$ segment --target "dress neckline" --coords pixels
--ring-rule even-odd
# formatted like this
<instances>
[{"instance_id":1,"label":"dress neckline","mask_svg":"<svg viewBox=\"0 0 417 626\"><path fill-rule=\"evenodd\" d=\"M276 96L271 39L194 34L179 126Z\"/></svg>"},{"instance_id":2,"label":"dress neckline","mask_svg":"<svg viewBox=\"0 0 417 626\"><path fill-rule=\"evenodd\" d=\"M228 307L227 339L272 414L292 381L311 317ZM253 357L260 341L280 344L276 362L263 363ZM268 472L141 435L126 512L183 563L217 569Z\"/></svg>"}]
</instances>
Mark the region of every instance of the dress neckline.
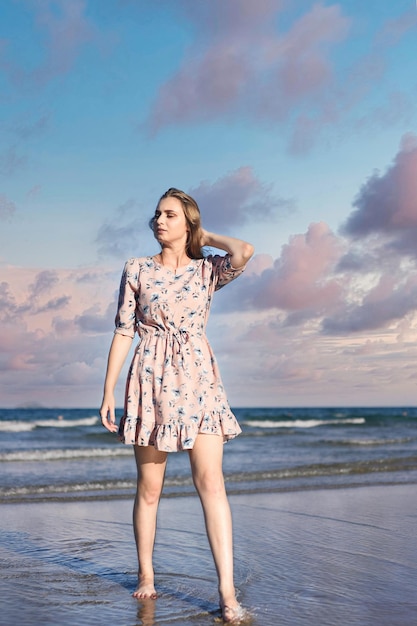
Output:
<instances>
[{"instance_id":1,"label":"dress neckline","mask_svg":"<svg viewBox=\"0 0 417 626\"><path fill-rule=\"evenodd\" d=\"M156 266L163 269L165 271L176 276L178 276L185 272L188 268L194 264L195 259L190 259L189 263L185 265L179 267L174 270L167 267L157 260L156 260L155 256L152 256L148 258L150 258L154 264Z\"/></svg>"}]
</instances>

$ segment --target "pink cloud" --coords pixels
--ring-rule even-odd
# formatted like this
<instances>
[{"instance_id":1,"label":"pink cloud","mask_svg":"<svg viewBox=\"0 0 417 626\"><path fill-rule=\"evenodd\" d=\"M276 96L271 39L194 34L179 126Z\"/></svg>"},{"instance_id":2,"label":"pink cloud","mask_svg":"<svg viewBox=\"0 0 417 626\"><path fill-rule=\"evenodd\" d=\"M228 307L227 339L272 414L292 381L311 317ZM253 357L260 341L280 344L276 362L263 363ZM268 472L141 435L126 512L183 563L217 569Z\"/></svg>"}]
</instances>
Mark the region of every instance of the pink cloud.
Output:
<instances>
[{"instance_id":1,"label":"pink cloud","mask_svg":"<svg viewBox=\"0 0 417 626\"><path fill-rule=\"evenodd\" d=\"M292 312L306 309L317 312L325 310L336 305L343 296L343 286L340 280L333 276L333 272L342 253L343 247L341 240L332 233L325 223L311 224L306 234L292 236L288 244L283 247L281 257L275 261L273 269L265 269L253 286L252 303L256 308L268 308L273 307Z\"/></svg>"},{"instance_id":2,"label":"pink cloud","mask_svg":"<svg viewBox=\"0 0 417 626\"><path fill-rule=\"evenodd\" d=\"M4 39L0 51L0 64L12 84L21 87L36 86L43 85L57 76L68 73L74 65L78 57L86 45L99 42L101 37L97 29L87 15L87 4L85 0L21 0L34 15L37 28L40 35L38 43L42 53L43 59L37 67L29 69L14 59L10 41ZM30 133L43 131L48 122L48 116L43 116L38 120L37 125L19 129L24 133Z\"/></svg>"},{"instance_id":3,"label":"pink cloud","mask_svg":"<svg viewBox=\"0 0 417 626\"><path fill-rule=\"evenodd\" d=\"M368 281L352 280L348 272L337 274L335 268L346 244L323 223L311 225L306 233L292 236L276 261L264 254L256 255L243 276L219 293L217 302L226 303L219 316L214 309L210 325L210 334L231 399L239 403L291 401L296 404L301 389L310 402L320 402L322 392L329 387L344 390L347 401L353 384L360 385L368 368L393 385L402 385L406 368L391 367L395 359L416 357L413 317L417 301L417 280L414 273L405 274L400 265L390 274L387 267L381 266L380 279L370 287ZM44 404L98 406L100 399L108 347L111 340L116 304L115 299L120 267L110 270L95 267L69 270L38 270L0 266L4 279L0 286L0 384L3 403L12 405L35 399ZM22 309L36 288L38 293L37 312ZM70 299L59 311L48 304L60 300L63 284ZM400 346L394 337L399 331L408 335L407 344ZM123 375L117 400L123 401ZM391 345L384 340L389 331L394 340ZM366 388L378 391L377 383ZM227 303L235 307L227 314ZM379 341L383 329L384 341Z\"/></svg>"},{"instance_id":4,"label":"pink cloud","mask_svg":"<svg viewBox=\"0 0 417 626\"><path fill-rule=\"evenodd\" d=\"M227 3L217 1L210 3L181 3L188 10L187 17L192 20L199 35L196 46L191 47L182 66L160 89L148 120L148 126L154 133L165 125L213 119L218 115L243 114L261 120L285 119L292 116L294 106L323 107L323 95L335 79L329 49L346 38L350 21L342 15L338 5L327 7L320 3L315 5L295 22L285 34L279 32L275 24L283 9L283 3L275 1Z\"/></svg>"},{"instance_id":5,"label":"pink cloud","mask_svg":"<svg viewBox=\"0 0 417 626\"><path fill-rule=\"evenodd\" d=\"M192 20L201 34L208 33L212 36L222 38L238 33L244 33L248 36L256 37L257 30L263 30L266 24L271 21L285 4L285 0L259 0L255 2L251 0L239 0L239 4L232 2L224 2L224 0L213 0L209 3L201 2L195 2L195 0L180 0L176 3L182 10L185 17ZM171 5L170 0L166 4Z\"/></svg>"},{"instance_id":6,"label":"pink cloud","mask_svg":"<svg viewBox=\"0 0 417 626\"><path fill-rule=\"evenodd\" d=\"M243 94L243 90L249 79L249 68L243 63L238 50L228 43L222 43L209 50L199 59L190 59L184 67L170 80L161 86L155 103L152 108L150 123L151 132L157 131L163 126L175 123L185 123L210 119L217 115L228 112L231 103L239 99Z\"/></svg>"},{"instance_id":7,"label":"pink cloud","mask_svg":"<svg viewBox=\"0 0 417 626\"><path fill-rule=\"evenodd\" d=\"M270 255L260 253L262 254L257 254L252 258L245 271L245 276L259 275L263 273L264 271L272 268L274 263L273 257Z\"/></svg>"},{"instance_id":8,"label":"pink cloud","mask_svg":"<svg viewBox=\"0 0 417 626\"><path fill-rule=\"evenodd\" d=\"M286 34L279 39L271 40L269 44L268 56L270 63L271 80L267 90L260 91L260 105L259 110L274 117L281 111L287 113L291 105L302 102L308 97L321 96L323 88L328 87L333 77L333 70L328 50L331 44L341 42L347 35L350 21L341 14L340 6L334 5L327 8L321 4L314 4L310 11L301 17ZM270 108L272 104L275 108L275 114ZM310 100L310 105L315 102Z\"/></svg>"},{"instance_id":9,"label":"pink cloud","mask_svg":"<svg viewBox=\"0 0 417 626\"><path fill-rule=\"evenodd\" d=\"M85 14L86 10L86 0L73 0L69 2L62 0L36 0L30 3L36 12L36 21L40 29L46 34L47 44L47 57L44 65L35 72L36 79L42 82L56 75L68 72L83 46L94 38L94 29Z\"/></svg>"},{"instance_id":10,"label":"pink cloud","mask_svg":"<svg viewBox=\"0 0 417 626\"><path fill-rule=\"evenodd\" d=\"M24 398L55 404L99 403L107 352L111 339L116 309L115 292L120 272L98 271L94 268L71 270L40 270L0 265L0 274L5 278L0 284L0 381L2 401L11 404L20 404ZM72 397L75 386L79 387L76 398ZM81 393L85 393L84 400L80 401ZM91 398L87 403L88 392ZM103 342L103 335L108 337Z\"/></svg>"},{"instance_id":11,"label":"pink cloud","mask_svg":"<svg viewBox=\"0 0 417 626\"><path fill-rule=\"evenodd\" d=\"M109 273L90 273L96 279L82 280L86 272L82 270L43 270L39 271L34 268L21 268L9 266L0 267L0 277L3 273L4 279L0 284L0 319L3 323L13 319L16 324L21 324L31 332L43 332L47 333L52 332L57 314L64 320L70 320L73 325L76 318L83 315L85 310L91 309L91 297L96 303L96 312L98 320L103 303L103 297L102 287L109 278ZM115 285L108 293L108 299L111 303L114 298ZM118 277L112 276L115 283ZM106 301L106 311L109 303Z\"/></svg>"},{"instance_id":12,"label":"pink cloud","mask_svg":"<svg viewBox=\"0 0 417 626\"><path fill-rule=\"evenodd\" d=\"M190 189L190 194L195 197L201 210L203 223L209 230L222 228L227 231L231 228L254 219L266 221L275 219L281 211L287 212L293 205L292 201L277 197L272 194L272 186L261 182L250 167L244 166L220 178L212 184L204 180L197 187Z\"/></svg>"}]
</instances>

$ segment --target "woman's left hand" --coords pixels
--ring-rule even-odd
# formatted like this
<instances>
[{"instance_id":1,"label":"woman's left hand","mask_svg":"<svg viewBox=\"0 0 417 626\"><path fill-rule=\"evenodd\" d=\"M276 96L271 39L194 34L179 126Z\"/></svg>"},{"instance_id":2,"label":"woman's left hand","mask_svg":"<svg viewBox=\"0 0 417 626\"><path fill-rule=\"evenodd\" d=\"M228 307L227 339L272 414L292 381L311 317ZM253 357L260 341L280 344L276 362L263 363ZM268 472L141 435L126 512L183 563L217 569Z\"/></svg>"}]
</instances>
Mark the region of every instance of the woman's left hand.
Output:
<instances>
[{"instance_id":1,"label":"woman's left hand","mask_svg":"<svg viewBox=\"0 0 417 626\"><path fill-rule=\"evenodd\" d=\"M115 419L115 408L114 395L109 398L105 394L100 410L100 414L103 426L112 433L116 433L118 430L118 426Z\"/></svg>"}]
</instances>

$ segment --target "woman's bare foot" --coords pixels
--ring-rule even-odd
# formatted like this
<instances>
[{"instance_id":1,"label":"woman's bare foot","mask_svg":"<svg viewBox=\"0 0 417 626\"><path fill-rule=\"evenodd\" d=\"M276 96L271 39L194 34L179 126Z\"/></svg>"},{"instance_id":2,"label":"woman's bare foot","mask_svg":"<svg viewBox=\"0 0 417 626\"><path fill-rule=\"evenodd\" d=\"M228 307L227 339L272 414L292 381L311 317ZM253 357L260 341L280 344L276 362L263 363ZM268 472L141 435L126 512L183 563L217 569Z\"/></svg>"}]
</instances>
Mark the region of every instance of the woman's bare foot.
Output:
<instances>
[{"instance_id":1,"label":"woman's bare foot","mask_svg":"<svg viewBox=\"0 0 417 626\"><path fill-rule=\"evenodd\" d=\"M226 599L221 597L220 602L220 606L222 614L222 618L225 623L232 623L236 624L242 621L246 616L247 618L247 613L244 608L240 605L234 596L231 596Z\"/></svg>"},{"instance_id":2,"label":"woman's bare foot","mask_svg":"<svg viewBox=\"0 0 417 626\"><path fill-rule=\"evenodd\" d=\"M233 607L226 605L222 606L222 618L225 623L238 624L242 622L247 616L245 609L239 604Z\"/></svg>"},{"instance_id":3,"label":"woman's bare foot","mask_svg":"<svg viewBox=\"0 0 417 626\"><path fill-rule=\"evenodd\" d=\"M157 594L154 585L153 579L149 578L145 578L139 577L138 587L133 594L133 597L140 599L151 599L153 600L157 598Z\"/></svg>"}]
</instances>

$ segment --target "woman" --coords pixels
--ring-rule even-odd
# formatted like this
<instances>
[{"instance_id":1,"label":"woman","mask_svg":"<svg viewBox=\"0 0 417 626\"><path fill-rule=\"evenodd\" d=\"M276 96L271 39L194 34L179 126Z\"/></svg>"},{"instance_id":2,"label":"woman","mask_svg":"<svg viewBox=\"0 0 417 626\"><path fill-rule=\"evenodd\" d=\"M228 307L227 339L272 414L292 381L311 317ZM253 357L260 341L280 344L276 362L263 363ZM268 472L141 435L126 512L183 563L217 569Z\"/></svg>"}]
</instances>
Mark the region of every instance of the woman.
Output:
<instances>
[{"instance_id":1,"label":"woman","mask_svg":"<svg viewBox=\"0 0 417 626\"><path fill-rule=\"evenodd\" d=\"M122 277L115 333L110 349L102 405L100 411L103 425L111 432L118 432L122 442L134 446L138 477L133 519L138 558L138 586L133 595L139 599L156 598L152 559L156 528L157 509L163 486L168 453L188 449L193 480L202 504L208 537L218 575L220 604L224 621L235 622L242 618L243 611L236 599L233 577L232 528L231 515L224 484L222 468L223 443L239 434L241 430L228 404L215 358L205 335L205 329L213 293L242 273L253 252L253 245L237 239L208 232L201 227L199 208L194 200L182 191L171 188L161 198L150 224L162 250L155 256L130 259L125 266ZM119 427L115 423L114 389L136 330L140 338L129 372L126 386L125 411ZM211 246L226 251L226 256L202 256L203 246Z\"/></svg>"}]
</instances>

